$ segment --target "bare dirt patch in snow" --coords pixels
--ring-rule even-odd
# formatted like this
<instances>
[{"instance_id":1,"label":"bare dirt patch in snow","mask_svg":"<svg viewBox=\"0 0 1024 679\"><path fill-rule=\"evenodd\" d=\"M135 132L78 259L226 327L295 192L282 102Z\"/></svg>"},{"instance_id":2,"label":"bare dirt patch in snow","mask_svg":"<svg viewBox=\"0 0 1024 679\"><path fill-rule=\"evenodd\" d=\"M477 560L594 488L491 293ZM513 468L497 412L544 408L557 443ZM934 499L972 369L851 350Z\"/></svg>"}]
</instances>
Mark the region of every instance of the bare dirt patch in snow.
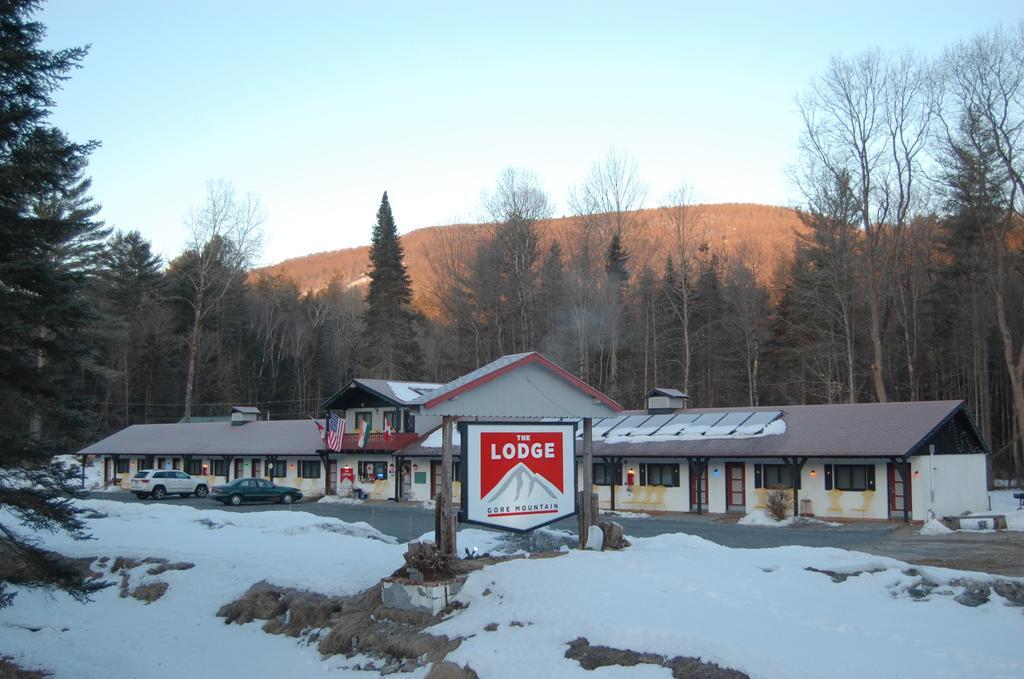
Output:
<instances>
[{"instance_id":1,"label":"bare dirt patch in snow","mask_svg":"<svg viewBox=\"0 0 1024 679\"><path fill-rule=\"evenodd\" d=\"M263 630L268 633L306 639L306 644L316 644L321 655L370 656L382 662L379 667L375 661L351 666L352 670L379 670L385 674L397 671L409 671L432 664L428 679L464 679L478 676L470 667L444 662L444 658L461 644L461 638L423 632L440 620L426 612L387 608L383 602L380 583L352 596L333 597L313 592L278 586L263 581L254 585L239 599L223 606L216 614L228 623L244 624L264 619ZM497 563L517 559L523 556L485 556L480 558L457 560L448 564L447 577L458 577ZM561 556L561 551L528 555L532 559ZM392 577L408 578L408 564L393 572ZM466 605L455 602L443 614L449 614Z\"/></svg>"},{"instance_id":2,"label":"bare dirt patch in snow","mask_svg":"<svg viewBox=\"0 0 1024 679\"><path fill-rule=\"evenodd\" d=\"M149 604L160 599L169 590L169 584L162 581L147 581L132 587L133 571L147 565L152 566L146 570L145 575L152 576L160 575L169 571L180 571L193 569L195 564L187 562L171 562L167 559L152 557L137 559L122 556L115 558L110 570L111 574L120 573L121 580L119 594L121 598L131 597ZM105 564L108 560L104 558L98 563Z\"/></svg>"},{"instance_id":3,"label":"bare dirt patch in snow","mask_svg":"<svg viewBox=\"0 0 1024 679\"><path fill-rule=\"evenodd\" d=\"M437 622L430 614L416 611L402 611L386 608L383 603L379 584L353 596L333 597L276 586L262 581L253 586L239 599L222 607L217 614L227 622L243 624L257 620L265 620L263 628L267 633L306 638L307 643L316 643L321 655L344 655L350 658L357 655L368 655L382 660L379 668L373 662L351 667L355 670L409 671L428 664L441 662L447 654L459 646L461 640L424 633L425 628Z\"/></svg>"},{"instance_id":4,"label":"bare dirt patch in snow","mask_svg":"<svg viewBox=\"0 0 1024 679\"><path fill-rule=\"evenodd\" d=\"M713 663L704 662L698 658L677 656L671 658L653 653L641 653L598 645L593 645L585 638L580 637L569 643L569 647L565 654L566 658L577 660L585 670L595 670L603 667L616 666L630 667L640 664L650 664L657 665L670 669L674 679L749 679L749 675L738 671L721 667Z\"/></svg>"}]
</instances>

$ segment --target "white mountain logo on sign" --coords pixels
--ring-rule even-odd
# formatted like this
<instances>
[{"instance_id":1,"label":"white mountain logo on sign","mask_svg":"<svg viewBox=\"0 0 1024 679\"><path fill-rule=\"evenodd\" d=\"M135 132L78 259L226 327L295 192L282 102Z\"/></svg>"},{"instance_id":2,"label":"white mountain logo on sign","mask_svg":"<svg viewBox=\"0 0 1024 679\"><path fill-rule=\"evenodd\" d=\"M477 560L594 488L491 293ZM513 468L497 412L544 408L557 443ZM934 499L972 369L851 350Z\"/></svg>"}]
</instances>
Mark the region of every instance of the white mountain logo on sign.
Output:
<instances>
[{"instance_id":1,"label":"white mountain logo on sign","mask_svg":"<svg viewBox=\"0 0 1024 679\"><path fill-rule=\"evenodd\" d=\"M560 494L555 486L542 476L534 472L523 463L519 463L508 472L489 495L483 499L486 504L514 505L545 503L550 503L558 498ZM524 494L524 485L526 489Z\"/></svg>"}]
</instances>

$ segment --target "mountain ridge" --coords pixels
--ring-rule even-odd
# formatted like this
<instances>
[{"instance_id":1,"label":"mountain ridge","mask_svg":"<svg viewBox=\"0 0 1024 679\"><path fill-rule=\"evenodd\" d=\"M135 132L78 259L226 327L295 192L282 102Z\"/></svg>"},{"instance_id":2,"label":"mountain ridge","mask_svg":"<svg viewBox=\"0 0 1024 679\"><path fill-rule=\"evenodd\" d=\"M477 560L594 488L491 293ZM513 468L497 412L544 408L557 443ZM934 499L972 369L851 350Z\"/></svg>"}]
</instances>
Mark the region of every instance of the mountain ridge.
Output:
<instances>
[{"instance_id":1,"label":"mountain ridge","mask_svg":"<svg viewBox=\"0 0 1024 679\"><path fill-rule=\"evenodd\" d=\"M706 240L713 251L720 250L728 254L746 249L748 258L754 250L755 271L762 280L768 280L780 261L792 251L796 233L802 226L798 212L791 208L750 203L721 203L688 206L697 227L705 231ZM370 245L354 247L316 252L255 269L253 274L279 277L293 282L304 292L320 291L335 280L348 288L365 284ZM440 251L447 236L457 234L461 242L478 242L495 225L484 223L461 223L421 227L401 235L407 266L413 285L414 296L421 301L434 280L430 254ZM631 212L633 225L627 234L627 244L631 257L631 269L636 272L646 265L659 272L672 250L673 237L668 208L650 208ZM573 230L579 228L580 217L564 216L548 219L539 224L542 257L555 239L561 243L563 252L568 252Z\"/></svg>"}]
</instances>

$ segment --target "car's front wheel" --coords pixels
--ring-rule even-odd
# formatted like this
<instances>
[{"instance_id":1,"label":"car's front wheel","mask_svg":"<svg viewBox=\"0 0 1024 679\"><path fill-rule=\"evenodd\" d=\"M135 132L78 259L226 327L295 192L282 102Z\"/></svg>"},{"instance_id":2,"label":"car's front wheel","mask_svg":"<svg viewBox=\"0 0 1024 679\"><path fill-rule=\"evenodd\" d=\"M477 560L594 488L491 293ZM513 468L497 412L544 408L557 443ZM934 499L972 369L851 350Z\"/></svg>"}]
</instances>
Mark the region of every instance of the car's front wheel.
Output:
<instances>
[{"instance_id":1,"label":"car's front wheel","mask_svg":"<svg viewBox=\"0 0 1024 679\"><path fill-rule=\"evenodd\" d=\"M199 498L203 498L207 496L209 492L207 486L203 485L199 485L194 492L195 497Z\"/></svg>"},{"instance_id":2,"label":"car's front wheel","mask_svg":"<svg viewBox=\"0 0 1024 679\"><path fill-rule=\"evenodd\" d=\"M239 494L234 494L230 496L229 501L232 506L239 506L242 502L242 496Z\"/></svg>"},{"instance_id":3,"label":"car's front wheel","mask_svg":"<svg viewBox=\"0 0 1024 679\"><path fill-rule=\"evenodd\" d=\"M281 496L281 503L286 504L290 504L294 501L294 497L288 493L286 493Z\"/></svg>"},{"instance_id":4,"label":"car's front wheel","mask_svg":"<svg viewBox=\"0 0 1024 679\"><path fill-rule=\"evenodd\" d=\"M156 486L152 491L151 495L154 500L162 500L166 495L166 489L162 486Z\"/></svg>"}]
</instances>

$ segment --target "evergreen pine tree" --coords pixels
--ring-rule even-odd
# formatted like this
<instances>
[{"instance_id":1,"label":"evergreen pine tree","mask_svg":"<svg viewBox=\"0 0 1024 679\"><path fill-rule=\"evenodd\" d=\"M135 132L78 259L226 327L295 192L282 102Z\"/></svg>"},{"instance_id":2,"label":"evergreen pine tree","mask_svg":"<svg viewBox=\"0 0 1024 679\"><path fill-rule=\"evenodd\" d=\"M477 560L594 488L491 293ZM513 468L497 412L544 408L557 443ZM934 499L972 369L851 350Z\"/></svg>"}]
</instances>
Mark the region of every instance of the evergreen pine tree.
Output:
<instances>
[{"instance_id":1,"label":"evergreen pine tree","mask_svg":"<svg viewBox=\"0 0 1024 679\"><path fill-rule=\"evenodd\" d=\"M31 20L39 7L37 0L9 0L0 5L0 282L0 323L5 335L0 350L0 469L0 505L23 523L25 528L5 520L0 526L0 607L10 603L14 595L5 588L12 583L22 587L56 586L81 599L99 586L85 580L79 567L40 547L24 530L67 530L73 537L84 537L83 526L68 498L76 471L49 462L55 452L71 450L81 442L85 419L68 393L67 377L77 372L89 347L81 332L91 313L83 294L90 272L89 260L95 244L104 233L86 196L89 182L82 177L92 144L74 144L46 121L53 103L52 94L87 52L83 47L52 51L39 48L46 32L42 24Z\"/></svg>"},{"instance_id":2,"label":"evergreen pine tree","mask_svg":"<svg viewBox=\"0 0 1024 679\"><path fill-rule=\"evenodd\" d=\"M100 310L100 320L90 328L100 348L98 361L101 368L96 391L102 399L97 412L97 423L102 434L133 424L131 403L145 402L153 386L149 373L156 364L163 362L170 350L167 335L151 331L154 319L161 315L159 305L163 296L164 281L161 257L152 253L151 246L138 231L115 232L100 256L100 268L92 286L92 294ZM119 407L110 405L111 400L120 402Z\"/></svg>"},{"instance_id":3,"label":"evergreen pine tree","mask_svg":"<svg viewBox=\"0 0 1024 679\"><path fill-rule=\"evenodd\" d=\"M417 337L417 315L412 307L411 282L404 263L404 252L393 217L386 191L382 198L372 236L369 277L370 281L367 292L362 343L358 361L360 373L368 377L387 379L416 379L422 372L422 356Z\"/></svg>"}]
</instances>

